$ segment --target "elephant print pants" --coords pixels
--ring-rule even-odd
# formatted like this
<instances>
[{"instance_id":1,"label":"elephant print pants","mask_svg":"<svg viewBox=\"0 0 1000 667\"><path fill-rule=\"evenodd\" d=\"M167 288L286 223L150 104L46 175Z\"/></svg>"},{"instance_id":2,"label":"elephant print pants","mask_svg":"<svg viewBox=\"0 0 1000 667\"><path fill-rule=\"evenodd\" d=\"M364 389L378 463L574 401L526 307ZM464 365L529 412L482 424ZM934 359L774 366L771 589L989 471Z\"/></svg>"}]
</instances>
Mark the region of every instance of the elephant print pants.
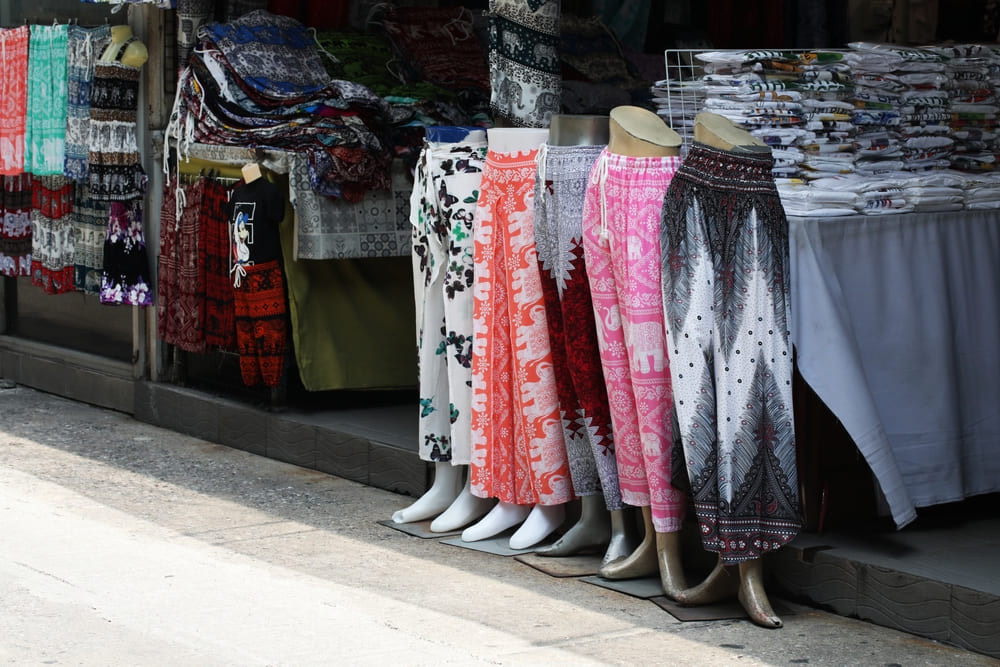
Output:
<instances>
[{"instance_id":1,"label":"elephant print pants","mask_svg":"<svg viewBox=\"0 0 1000 667\"><path fill-rule=\"evenodd\" d=\"M566 445L574 491L579 497L603 492L608 510L620 510L623 506L619 484L609 405L602 369L582 243L582 211L587 184L592 167L602 150L602 146L543 146L540 152L538 176L535 192L535 236Z\"/></svg>"},{"instance_id":2,"label":"elephant print pants","mask_svg":"<svg viewBox=\"0 0 1000 667\"><path fill-rule=\"evenodd\" d=\"M677 419L703 544L726 564L749 560L776 550L794 537L800 527L792 400L792 359L789 333L788 224L773 181L771 154L731 153L697 143L693 145L665 195L662 214L663 296Z\"/></svg>"},{"instance_id":3,"label":"elephant print pants","mask_svg":"<svg viewBox=\"0 0 1000 667\"><path fill-rule=\"evenodd\" d=\"M418 161L410 204L416 315L419 388L418 454L422 460L467 465L471 457L471 363L473 328L473 219L482 176L486 147L485 138L476 143L426 143Z\"/></svg>"},{"instance_id":4,"label":"elephant print pants","mask_svg":"<svg viewBox=\"0 0 1000 667\"><path fill-rule=\"evenodd\" d=\"M234 290L236 334L242 380L246 386L254 386L262 383L268 387L279 387L283 375L287 345L287 309L283 273L277 260L258 264L245 265L246 275Z\"/></svg>"},{"instance_id":5,"label":"elephant print pants","mask_svg":"<svg viewBox=\"0 0 1000 667\"><path fill-rule=\"evenodd\" d=\"M621 491L625 504L650 508L656 532L675 532L681 528L686 507L685 495L672 486L673 429L670 371L666 353L661 289L659 227L663 196L680 162L680 157L637 157L614 154L605 149L590 172L583 213L584 249L596 323L602 365L610 403Z\"/></svg>"},{"instance_id":6,"label":"elephant print pants","mask_svg":"<svg viewBox=\"0 0 1000 667\"><path fill-rule=\"evenodd\" d=\"M489 0L487 61L489 65L491 94L490 107L494 118L503 120L514 127L548 128L550 115L560 112L562 76L559 54L561 0L534 0L530 3L519 0Z\"/></svg>"},{"instance_id":7,"label":"elephant print pants","mask_svg":"<svg viewBox=\"0 0 1000 667\"><path fill-rule=\"evenodd\" d=\"M480 497L494 497L506 503L554 505L567 502L574 497L569 475L533 229L537 149L518 153L487 152L480 195L474 221L475 262L473 367L472 456L470 467L471 492Z\"/></svg>"}]
</instances>

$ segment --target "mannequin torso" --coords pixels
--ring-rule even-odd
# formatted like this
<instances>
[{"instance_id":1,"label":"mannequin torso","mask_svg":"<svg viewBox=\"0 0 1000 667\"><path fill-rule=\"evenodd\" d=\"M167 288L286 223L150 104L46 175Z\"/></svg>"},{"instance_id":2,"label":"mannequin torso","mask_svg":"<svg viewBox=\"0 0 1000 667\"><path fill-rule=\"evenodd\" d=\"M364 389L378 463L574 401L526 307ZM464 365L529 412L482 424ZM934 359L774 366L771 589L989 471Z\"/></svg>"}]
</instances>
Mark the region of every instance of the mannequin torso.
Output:
<instances>
[{"instance_id":1,"label":"mannequin torso","mask_svg":"<svg viewBox=\"0 0 1000 667\"><path fill-rule=\"evenodd\" d=\"M598 115L577 115L555 114L550 117L550 125L548 143L554 146L606 145L609 140L609 117Z\"/></svg>"},{"instance_id":2,"label":"mannequin torso","mask_svg":"<svg viewBox=\"0 0 1000 667\"><path fill-rule=\"evenodd\" d=\"M763 141L740 128L724 117L710 112L702 112L697 114L695 120L694 137L696 141L722 150L769 151L770 149Z\"/></svg>"},{"instance_id":3,"label":"mannequin torso","mask_svg":"<svg viewBox=\"0 0 1000 667\"><path fill-rule=\"evenodd\" d=\"M131 27L127 25L116 25L111 28L111 41L100 57L101 62L109 62L116 61L132 67L139 68L148 60L148 51L145 45L134 37Z\"/></svg>"},{"instance_id":4,"label":"mannequin torso","mask_svg":"<svg viewBox=\"0 0 1000 667\"><path fill-rule=\"evenodd\" d=\"M610 114L608 151L617 154L638 157L662 157L679 155L682 142L681 137L653 112L640 107L628 106L620 106L613 109Z\"/></svg>"},{"instance_id":5,"label":"mannequin torso","mask_svg":"<svg viewBox=\"0 0 1000 667\"><path fill-rule=\"evenodd\" d=\"M537 149L548 139L549 129L525 128L492 128L486 131L489 151L506 154L532 151Z\"/></svg>"}]
</instances>

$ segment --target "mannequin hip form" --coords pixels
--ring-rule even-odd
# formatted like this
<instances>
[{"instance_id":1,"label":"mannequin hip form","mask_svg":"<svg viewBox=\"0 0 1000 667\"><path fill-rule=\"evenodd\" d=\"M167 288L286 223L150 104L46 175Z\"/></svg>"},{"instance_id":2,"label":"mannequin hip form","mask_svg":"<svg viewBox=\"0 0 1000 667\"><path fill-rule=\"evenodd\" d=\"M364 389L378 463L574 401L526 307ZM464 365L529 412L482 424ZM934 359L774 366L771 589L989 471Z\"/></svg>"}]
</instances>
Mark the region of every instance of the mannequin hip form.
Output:
<instances>
[{"instance_id":1,"label":"mannequin hip form","mask_svg":"<svg viewBox=\"0 0 1000 667\"><path fill-rule=\"evenodd\" d=\"M549 134L549 129L527 128L489 128L487 132L487 143L489 151L505 154L528 152L538 149L547 139Z\"/></svg>"},{"instance_id":2,"label":"mannequin hip form","mask_svg":"<svg viewBox=\"0 0 1000 667\"><path fill-rule=\"evenodd\" d=\"M128 41L134 37L131 27L127 25L116 25L111 27L111 41L99 58L102 62L116 61L135 68L141 67L148 59L148 51L146 46L138 40Z\"/></svg>"},{"instance_id":3,"label":"mannequin hip form","mask_svg":"<svg viewBox=\"0 0 1000 667\"><path fill-rule=\"evenodd\" d=\"M562 146L606 145L609 140L609 117L598 115L577 115L555 114L550 117L549 135L547 140L550 145Z\"/></svg>"}]
</instances>

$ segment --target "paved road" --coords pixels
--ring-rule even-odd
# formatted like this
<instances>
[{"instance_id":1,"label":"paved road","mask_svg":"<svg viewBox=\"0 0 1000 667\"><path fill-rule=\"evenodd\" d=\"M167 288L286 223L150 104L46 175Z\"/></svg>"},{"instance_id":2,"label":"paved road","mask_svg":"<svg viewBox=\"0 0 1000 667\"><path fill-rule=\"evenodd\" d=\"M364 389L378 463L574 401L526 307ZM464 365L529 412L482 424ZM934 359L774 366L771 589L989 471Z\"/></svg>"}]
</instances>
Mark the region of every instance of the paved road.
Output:
<instances>
[{"instance_id":1,"label":"paved road","mask_svg":"<svg viewBox=\"0 0 1000 667\"><path fill-rule=\"evenodd\" d=\"M532 665L972 665L997 664L984 657L862 622L791 604L781 630L764 630L742 620L681 623L652 603L571 579L551 577L514 560L417 538L378 524L412 499L149 426L126 416L19 387L0 390L0 663L12 665Z\"/></svg>"}]
</instances>

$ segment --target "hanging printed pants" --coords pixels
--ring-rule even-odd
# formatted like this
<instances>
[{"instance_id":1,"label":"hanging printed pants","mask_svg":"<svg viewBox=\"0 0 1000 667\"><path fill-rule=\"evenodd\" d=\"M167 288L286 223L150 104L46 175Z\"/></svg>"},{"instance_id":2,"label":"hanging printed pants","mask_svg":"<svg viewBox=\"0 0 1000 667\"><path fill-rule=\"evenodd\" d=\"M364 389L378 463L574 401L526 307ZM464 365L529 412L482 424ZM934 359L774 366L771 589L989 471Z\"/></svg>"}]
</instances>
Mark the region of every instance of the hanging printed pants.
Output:
<instances>
[{"instance_id":1,"label":"hanging printed pants","mask_svg":"<svg viewBox=\"0 0 1000 667\"><path fill-rule=\"evenodd\" d=\"M789 335L788 224L771 175L771 153L727 152L696 143L690 150L664 198L662 217L663 297L677 419L704 548L718 552L723 563L738 563L774 551L792 539L800 527L792 402L792 353Z\"/></svg>"},{"instance_id":2,"label":"hanging printed pants","mask_svg":"<svg viewBox=\"0 0 1000 667\"><path fill-rule=\"evenodd\" d=\"M676 532L682 526L686 505L685 495L671 485L673 444L670 371L666 352L660 279L659 227L663 196L679 164L680 157L636 157L614 154L605 149L595 164L588 183L583 216L584 246L603 369L610 404L622 497L630 505L650 508L656 532Z\"/></svg>"},{"instance_id":3,"label":"hanging printed pants","mask_svg":"<svg viewBox=\"0 0 1000 667\"><path fill-rule=\"evenodd\" d=\"M537 150L511 154L488 151L474 223L475 264L473 365L472 458L470 466L471 491L478 497L494 497L506 503L556 505L573 499L559 406L533 232L534 194Z\"/></svg>"},{"instance_id":4,"label":"hanging printed pants","mask_svg":"<svg viewBox=\"0 0 1000 667\"><path fill-rule=\"evenodd\" d=\"M237 348L240 358L241 377L245 385L254 386L262 383L270 388L279 386L283 376L287 345L287 308L283 274L278 260L255 264L245 265L246 274L234 291Z\"/></svg>"},{"instance_id":5,"label":"hanging printed pants","mask_svg":"<svg viewBox=\"0 0 1000 667\"><path fill-rule=\"evenodd\" d=\"M469 464L471 453L473 299L473 220L486 152L486 141L447 143L427 143L420 155L410 202L419 378L418 454L422 460Z\"/></svg>"},{"instance_id":6,"label":"hanging printed pants","mask_svg":"<svg viewBox=\"0 0 1000 667\"><path fill-rule=\"evenodd\" d=\"M578 497L602 493L608 510L620 510L623 506L619 484L609 404L602 369L582 243L582 214L585 194L590 172L603 146L554 146L544 145L540 151L538 175L535 191L535 236L563 426L573 487Z\"/></svg>"}]
</instances>

